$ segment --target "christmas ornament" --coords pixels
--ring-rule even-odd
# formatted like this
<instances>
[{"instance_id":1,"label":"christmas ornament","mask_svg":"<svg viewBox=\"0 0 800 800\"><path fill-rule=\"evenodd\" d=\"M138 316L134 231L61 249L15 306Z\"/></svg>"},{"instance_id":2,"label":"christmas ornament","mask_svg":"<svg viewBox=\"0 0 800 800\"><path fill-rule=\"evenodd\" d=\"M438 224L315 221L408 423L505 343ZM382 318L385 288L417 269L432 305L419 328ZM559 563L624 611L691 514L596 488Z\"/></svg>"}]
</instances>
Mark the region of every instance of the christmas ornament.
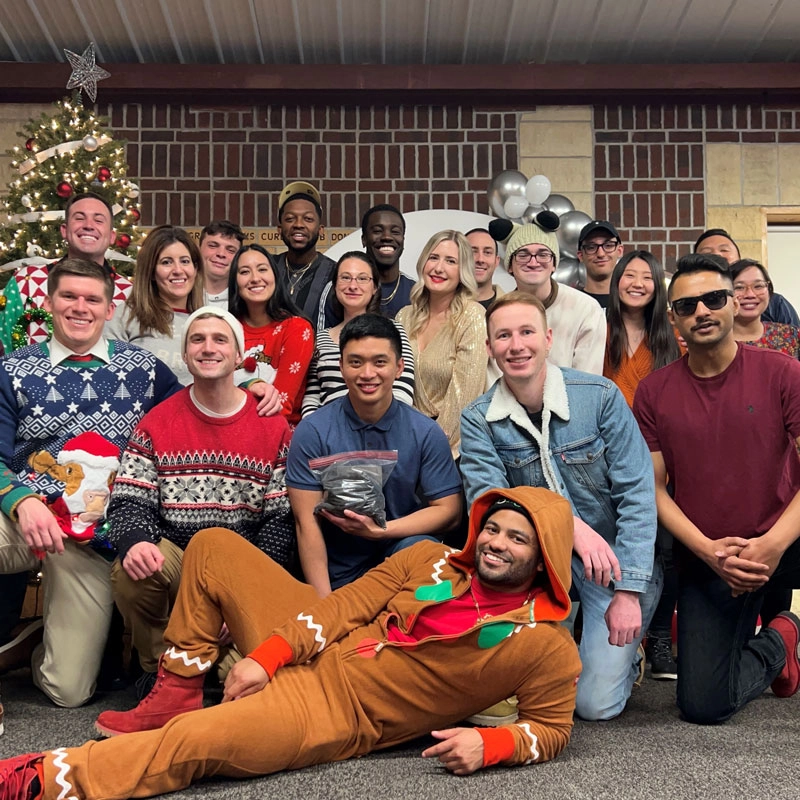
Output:
<instances>
[{"instance_id":1,"label":"christmas ornament","mask_svg":"<svg viewBox=\"0 0 800 800\"><path fill-rule=\"evenodd\" d=\"M58 196L64 199L68 198L72 195L73 191L71 184L65 181L61 181L56 188L56 192Z\"/></svg>"},{"instance_id":2,"label":"christmas ornament","mask_svg":"<svg viewBox=\"0 0 800 800\"><path fill-rule=\"evenodd\" d=\"M101 182L105 182L111 177L111 173L110 169L106 166L101 166L97 172L97 180Z\"/></svg>"},{"instance_id":3,"label":"christmas ornament","mask_svg":"<svg viewBox=\"0 0 800 800\"><path fill-rule=\"evenodd\" d=\"M129 189L127 193L127 197L131 199L135 199L139 197L140 192L138 188L134 185Z\"/></svg>"},{"instance_id":4,"label":"christmas ornament","mask_svg":"<svg viewBox=\"0 0 800 800\"><path fill-rule=\"evenodd\" d=\"M27 208L31 208L33 204L33 201L30 195L26 194L21 197L21 204Z\"/></svg>"},{"instance_id":5,"label":"christmas ornament","mask_svg":"<svg viewBox=\"0 0 800 800\"><path fill-rule=\"evenodd\" d=\"M82 142L84 149L90 152L96 151L99 146L99 143L96 137L89 135L83 138Z\"/></svg>"},{"instance_id":6,"label":"christmas ornament","mask_svg":"<svg viewBox=\"0 0 800 800\"><path fill-rule=\"evenodd\" d=\"M19 318L13 327L10 334L12 350L16 350L27 344L27 332L31 322L46 323L48 331L48 338L52 336L53 326L51 313L42 308L27 309Z\"/></svg>"},{"instance_id":7,"label":"christmas ornament","mask_svg":"<svg viewBox=\"0 0 800 800\"><path fill-rule=\"evenodd\" d=\"M135 208L130 208L129 212L133 219L137 222L140 220L140 215L141 217L139 210Z\"/></svg>"},{"instance_id":8,"label":"christmas ornament","mask_svg":"<svg viewBox=\"0 0 800 800\"><path fill-rule=\"evenodd\" d=\"M73 70L66 87L68 89L78 88L84 91L93 103L97 95L97 81L110 77L110 73L96 65L94 43L90 43L81 56L65 48L64 52Z\"/></svg>"},{"instance_id":9,"label":"christmas ornament","mask_svg":"<svg viewBox=\"0 0 800 800\"><path fill-rule=\"evenodd\" d=\"M25 146L27 150L32 151L33 151L35 142L35 139L32 137L25 142Z\"/></svg>"},{"instance_id":10,"label":"christmas ornament","mask_svg":"<svg viewBox=\"0 0 800 800\"><path fill-rule=\"evenodd\" d=\"M0 310L4 310L6 306L7 300L7 299L4 295L0 295Z\"/></svg>"},{"instance_id":11,"label":"christmas ornament","mask_svg":"<svg viewBox=\"0 0 800 800\"><path fill-rule=\"evenodd\" d=\"M127 234L124 233L117 236L115 242L118 246L124 249L129 248L131 241L131 237Z\"/></svg>"}]
</instances>

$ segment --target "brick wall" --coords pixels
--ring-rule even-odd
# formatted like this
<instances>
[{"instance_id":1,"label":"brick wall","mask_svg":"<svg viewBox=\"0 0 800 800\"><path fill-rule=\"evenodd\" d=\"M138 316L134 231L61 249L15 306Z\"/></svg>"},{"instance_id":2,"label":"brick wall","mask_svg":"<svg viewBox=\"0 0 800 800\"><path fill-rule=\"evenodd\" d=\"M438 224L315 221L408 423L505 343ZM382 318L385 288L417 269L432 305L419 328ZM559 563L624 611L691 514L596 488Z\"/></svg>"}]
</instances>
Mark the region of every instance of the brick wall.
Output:
<instances>
[{"instance_id":1,"label":"brick wall","mask_svg":"<svg viewBox=\"0 0 800 800\"><path fill-rule=\"evenodd\" d=\"M142 224L148 226L168 222L196 227L216 218L229 218L249 227L275 225L277 196L287 179L306 178L322 190L326 223L334 227L358 227L362 212L375 203L389 202L406 211L434 208L457 208L486 211L486 189L493 174L518 164L518 116L515 112L487 111L465 107L283 107L210 109L198 107L132 104L99 108L99 113L107 115L116 134L128 141L127 155L130 176L139 179L142 192Z\"/></svg>"},{"instance_id":2,"label":"brick wall","mask_svg":"<svg viewBox=\"0 0 800 800\"><path fill-rule=\"evenodd\" d=\"M776 146L800 141L800 110L756 105L652 105L648 106L598 106L594 107L595 215L619 222L626 242L648 247L667 265L691 250L691 245L706 226L707 197L706 188L709 177L707 158L707 145L718 143L755 143ZM729 168L738 175L743 166L739 158L730 160ZM731 205L743 202L731 197ZM742 232L741 238L750 238Z\"/></svg>"}]
</instances>

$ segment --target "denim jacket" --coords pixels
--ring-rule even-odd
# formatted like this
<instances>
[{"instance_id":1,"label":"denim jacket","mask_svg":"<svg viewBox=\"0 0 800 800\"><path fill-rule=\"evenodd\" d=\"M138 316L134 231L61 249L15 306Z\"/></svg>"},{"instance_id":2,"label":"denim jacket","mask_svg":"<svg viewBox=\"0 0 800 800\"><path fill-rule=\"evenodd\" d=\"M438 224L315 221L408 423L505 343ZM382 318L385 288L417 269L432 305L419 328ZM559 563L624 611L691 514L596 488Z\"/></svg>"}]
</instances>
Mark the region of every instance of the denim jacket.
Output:
<instances>
[{"instance_id":1,"label":"denim jacket","mask_svg":"<svg viewBox=\"0 0 800 800\"><path fill-rule=\"evenodd\" d=\"M612 547L620 563L622 576L615 589L645 593L653 571L656 518L654 479L650 454L630 409L618 388L607 378L547 364L541 434L502 379L461 413L461 469L468 504L489 489L526 485L547 487L570 500L574 514L600 534Z\"/></svg>"}]
</instances>

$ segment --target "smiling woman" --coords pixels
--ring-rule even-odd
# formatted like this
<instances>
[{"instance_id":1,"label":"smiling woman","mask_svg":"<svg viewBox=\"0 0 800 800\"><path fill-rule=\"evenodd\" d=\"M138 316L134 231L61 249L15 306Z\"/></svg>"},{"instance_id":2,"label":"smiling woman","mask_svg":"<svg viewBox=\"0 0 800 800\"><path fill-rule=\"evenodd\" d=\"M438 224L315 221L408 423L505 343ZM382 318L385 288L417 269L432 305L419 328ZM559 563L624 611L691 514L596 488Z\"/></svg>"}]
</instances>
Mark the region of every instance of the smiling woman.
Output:
<instances>
[{"instance_id":1,"label":"smiling woman","mask_svg":"<svg viewBox=\"0 0 800 800\"><path fill-rule=\"evenodd\" d=\"M202 262L198 248L189 235L181 228L165 225L153 229L147 236L137 258L133 290L125 305L118 307L106 328L107 338L132 342L150 351L167 364L183 385L193 382L182 357L181 346L182 331L188 315L202 305L203 295Z\"/></svg>"},{"instance_id":2,"label":"smiling woman","mask_svg":"<svg viewBox=\"0 0 800 800\"><path fill-rule=\"evenodd\" d=\"M313 328L293 302L283 282L277 280L273 261L265 249L258 245L249 245L240 249L232 263L229 278L229 311L242 323L245 337L245 350L241 373L237 373L237 380L260 377L273 385L280 394L282 407L281 412L293 425L300 420L300 407L305 390L307 373L314 350Z\"/></svg>"},{"instance_id":3,"label":"smiling woman","mask_svg":"<svg viewBox=\"0 0 800 800\"><path fill-rule=\"evenodd\" d=\"M485 310L475 301L477 286L474 276L472 250L463 234L450 229L434 234L424 247L417 264L418 280L411 292L411 304L400 310L396 318L406 329L414 353L416 374L414 404L423 413L436 420L447 436L454 459L458 457L460 444L459 423L461 410L485 390L488 359L485 347Z\"/></svg>"}]
</instances>

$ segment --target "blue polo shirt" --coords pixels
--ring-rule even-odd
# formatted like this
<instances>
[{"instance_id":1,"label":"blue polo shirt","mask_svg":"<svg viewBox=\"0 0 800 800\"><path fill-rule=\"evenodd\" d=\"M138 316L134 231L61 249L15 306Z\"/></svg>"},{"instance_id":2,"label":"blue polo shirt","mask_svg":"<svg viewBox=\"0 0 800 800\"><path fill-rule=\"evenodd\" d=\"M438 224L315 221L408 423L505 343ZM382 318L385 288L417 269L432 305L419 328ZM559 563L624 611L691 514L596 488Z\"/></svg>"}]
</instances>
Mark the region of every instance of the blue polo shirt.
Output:
<instances>
[{"instance_id":1,"label":"blue polo shirt","mask_svg":"<svg viewBox=\"0 0 800 800\"><path fill-rule=\"evenodd\" d=\"M287 463L286 484L292 488L322 492L322 486L308 466L308 462L319 457L360 450L396 450L398 456L396 464L384 487L387 520L398 519L425 507L428 502L462 492L461 480L451 454L447 437L435 422L408 405L394 400L382 418L373 424L365 422L355 413L349 398L345 396L323 406L299 423L293 435ZM327 547L329 573L333 589L350 582L383 560L388 550L395 548L397 540L372 541L348 534L322 517L318 517Z\"/></svg>"}]
</instances>

